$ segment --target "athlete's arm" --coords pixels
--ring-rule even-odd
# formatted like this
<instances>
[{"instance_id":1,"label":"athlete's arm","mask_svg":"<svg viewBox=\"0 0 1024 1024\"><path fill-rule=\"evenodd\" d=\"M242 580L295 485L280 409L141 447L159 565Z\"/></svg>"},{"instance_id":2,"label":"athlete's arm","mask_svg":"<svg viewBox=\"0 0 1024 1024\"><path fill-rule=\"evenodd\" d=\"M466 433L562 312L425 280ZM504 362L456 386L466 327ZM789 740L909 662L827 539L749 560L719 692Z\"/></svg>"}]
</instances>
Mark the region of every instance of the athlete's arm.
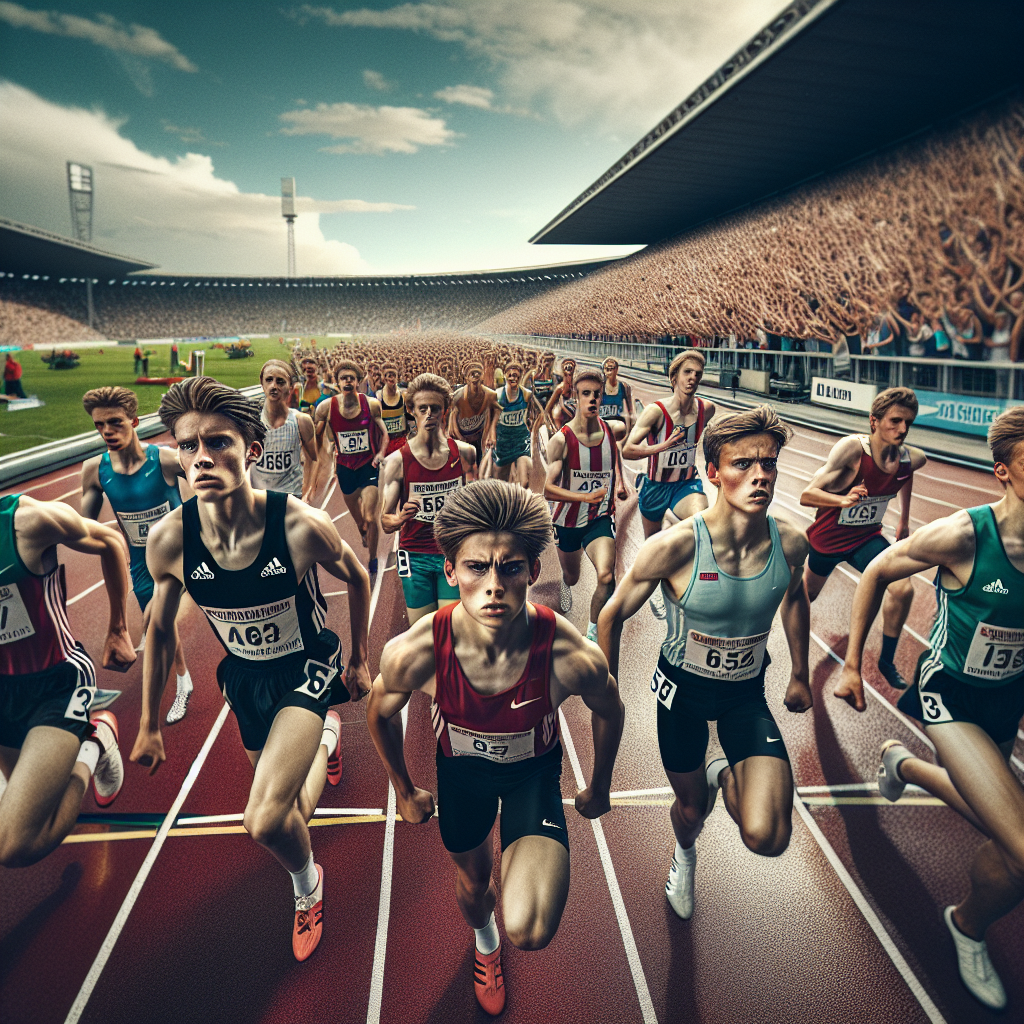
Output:
<instances>
[{"instance_id":1,"label":"athlete's arm","mask_svg":"<svg viewBox=\"0 0 1024 1024\"><path fill-rule=\"evenodd\" d=\"M613 421L614 426L610 425L615 443L612 447L616 470L616 477L619 483L616 496L619 500L625 500L628 496L628 484L623 469L620 442L626 428L617 421Z\"/></svg>"},{"instance_id":2,"label":"athlete's arm","mask_svg":"<svg viewBox=\"0 0 1024 1024\"><path fill-rule=\"evenodd\" d=\"M791 659L791 677L784 700L787 710L796 713L803 713L812 707L813 699L809 684L809 665L810 605L803 578L803 566L809 552L809 543L804 533L786 521L776 519L786 559L791 568L791 579L781 606L781 619L786 636Z\"/></svg>"},{"instance_id":3,"label":"athlete's arm","mask_svg":"<svg viewBox=\"0 0 1024 1024\"><path fill-rule=\"evenodd\" d=\"M543 492L544 498L550 501L598 504L605 498L606 487L592 493L571 491L558 485L557 481L561 479L566 451L566 441L563 433L558 431L549 438L546 450L547 467Z\"/></svg>"},{"instance_id":4,"label":"athlete's arm","mask_svg":"<svg viewBox=\"0 0 1024 1024\"><path fill-rule=\"evenodd\" d=\"M664 415L660 407L654 403L650 403L644 410L629 434L622 449L623 456L628 459L641 459L650 457L675 445L675 430L662 445L651 445L646 442L646 438L652 433L659 429L664 420Z\"/></svg>"},{"instance_id":5,"label":"athlete's arm","mask_svg":"<svg viewBox=\"0 0 1024 1024\"><path fill-rule=\"evenodd\" d=\"M102 508L104 497L104 493L100 485L98 470L101 456L96 456L83 463L81 478L82 493L81 508L81 513L84 518L97 521Z\"/></svg>"},{"instance_id":6,"label":"athlete's arm","mask_svg":"<svg viewBox=\"0 0 1024 1024\"><path fill-rule=\"evenodd\" d=\"M625 381L621 381L624 391L624 409L623 407L625 429L627 438L631 432L636 421L635 406L632 395L632 389L630 384Z\"/></svg>"},{"instance_id":7,"label":"athlete's arm","mask_svg":"<svg viewBox=\"0 0 1024 1024\"><path fill-rule=\"evenodd\" d=\"M867 496L867 488L862 484L849 488L855 478L863 450L859 438L851 435L840 440L833 447L826 462L814 475L800 497L800 505L818 508L851 507Z\"/></svg>"},{"instance_id":8,"label":"athlete's arm","mask_svg":"<svg viewBox=\"0 0 1024 1024\"><path fill-rule=\"evenodd\" d=\"M911 475L899 491L900 503L899 523L897 528L896 537L897 541L906 539L910 534L910 513L913 485L913 474L927 463L927 456L920 449L909 447L911 462Z\"/></svg>"},{"instance_id":9,"label":"athlete's arm","mask_svg":"<svg viewBox=\"0 0 1024 1024\"><path fill-rule=\"evenodd\" d=\"M322 452L325 442L325 436L329 423L329 411L331 400L325 400L317 405L315 409L314 418L316 448L318 453Z\"/></svg>"},{"instance_id":10,"label":"athlete's arm","mask_svg":"<svg viewBox=\"0 0 1024 1024\"><path fill-rule=\"evenodd\" d=\"M462 389L459 389L453 399L448 422L448 435L457 441L461 441L465 439L458 427L458 402Z\"/></svg>"},{"instance_id":11,"label":"athlete's arm","mask_svg":"<svg viewBox=\"0 0 1024 1024\"><path fill-rule=\"evenodd\" d=\"M497 392L488 388L484 388L487 394L483 409L485 416L482 438L482 448L493 448L496 444L496 428L501 409L497 399Z\"/></svg>"},{"instance_id":12,"label":"athlete's arm","mask_svg":"<svg viewBox=\"0 0 1024 1024\"><path fill-rule=\"evenodd\" d=\"M382 530L388 535L399 531L405 523L414 518L420 508L420 501L410 498L399 509L404 469L404 464L401 451L395 451L385 460L381 483L382 495L382 509L380 520Z\"/></svg>"},{"instance_id":13,"label":"athlete's arm","mask_svg":"<svg viewBox=\"0 0 1024 1024\"><path fill-rule=\"evenodd\" d=\"M474 446L463 441L456 441L460 454L463 472L465 476L465 482L470 483L477 479L477 471L476 450Z\"/></svg>"},{"instance_id":14,"label":"athlete's arm","mask_svg":"<svg viewBox=\"0 0 1024 1024\"><path fill-rule=\"evenodd\" d=\"M387 450L389 443L389 436L386 425L382 417L382 412L380 402L374 398L367 399L370 414L381 438L379 449L372 461L373 467L379 467L387 457Z\"/></svg>"}]
</instances>

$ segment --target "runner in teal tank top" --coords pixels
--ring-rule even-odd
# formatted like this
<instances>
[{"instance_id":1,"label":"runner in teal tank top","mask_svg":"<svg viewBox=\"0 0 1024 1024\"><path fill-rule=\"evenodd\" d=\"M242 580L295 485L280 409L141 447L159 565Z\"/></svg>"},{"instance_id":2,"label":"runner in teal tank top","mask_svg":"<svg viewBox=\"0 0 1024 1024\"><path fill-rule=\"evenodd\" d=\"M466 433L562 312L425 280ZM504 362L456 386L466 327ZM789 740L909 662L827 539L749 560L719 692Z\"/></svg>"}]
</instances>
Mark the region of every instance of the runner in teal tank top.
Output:
<instances>
[{"instance_id":1,"label":"runner in teal tank top","mask_svg":"<svg viewBox=\"0 0 1024 1024\"><path fill-rule=\"evenodd\" d=\"M866 569L855 593L846 664L835 694L864 711L861 659L866 635L887 585L936 568L937 611L927 650L919 658L916 684L899 699L900 710L923 723L941 766L915 756L897 739L882 744L878 783L882 796L895 802L908 782L921 787L961 814L989 839L974 854L967 897L943 912L956 951L961 979L970 992L985 1005L996 1010L1006 1006L1006 993L990 959L984 939L987 928L1024 900L1024 787L1008 763L1024 710L1024 407L1015 407L995 419L988 433L995 477L1005 491L999 502L961 511L928 524L875 558Z\"/></svg>"},{"instance_id":2,"label":"runner in teal tank top","mask_svg":"<svg viewBox=\"0 0 1024 1024\"><path fill-rule=\"evenodd\" d=\"M530 418L533 393L518 386L523 373L520 364L512 363L505 367L505 384L497 390L498 412L485 445L493 448L492 456L495 476L500 479L519 483L528 489L532 457Z\"/></svg>"}]
</instances>

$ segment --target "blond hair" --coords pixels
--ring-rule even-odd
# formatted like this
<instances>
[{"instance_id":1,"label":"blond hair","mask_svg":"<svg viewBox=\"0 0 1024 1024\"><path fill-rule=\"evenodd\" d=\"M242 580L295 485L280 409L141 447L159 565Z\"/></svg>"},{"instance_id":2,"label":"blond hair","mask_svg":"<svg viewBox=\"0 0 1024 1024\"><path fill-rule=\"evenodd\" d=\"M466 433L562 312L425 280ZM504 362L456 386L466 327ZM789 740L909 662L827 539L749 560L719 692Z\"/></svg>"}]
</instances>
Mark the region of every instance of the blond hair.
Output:
<instances>
[{"instance_id":1,"label":"blond hair","mask_svg":"<svg viewBox=\"0 0 1024 1024\"><path fill-rule=\"evenodd\" d=\"M104 386L87 391L83 396L82 402L85 410L90 416L95 408L121 408L129 419L134 420L138 414L138 399L136 394L129 389L119 386Z\"/></svg>"},{"instance_id":2,"label":"blond hair","mask_svg":"<svg viewBox=\"0 0 1024 1024\"><path fill-rule=\"evenodd\" d=\"M421 373L408 384L405 393L405 405L408 410L412 409L415 397L420 391L434 392L442 396L445 408L449 408L452 400L452 392L449 382L441 376L431 373Z\"/></svg>"},{"instance_id":3,"label":"blond hair","mask_svg":"<svg viewBox=\"0 0 1024 1024\"><path fill-rule=\"evenodd\" d=\"M1017 446L1024 441L1024 406L1018 406L1005 411L993 419L987 434L987 438L994 463L1001 463L1008 466L1012 460Z\"/></svg>"},{"instance_id":4,"label":"blond hair","mask_svg":"<svg viewBox=\"0 0 1024 1024\"><path fill-rule=\"evenodd\" d=\"M231 420L241 435L247 449L254 442L263 443L267 429L261 420L261 407L248 399L237 390L224 385L210 377L187 378L171 387L161 401L157 415L174 436L177 422L185 414L191 412L220 414Z\"/></svg>"},{"instance_id":5,"label":"blond hair","mask_svg":"<svg viewBox=\"0 0 1024 1024\"><path fill-rule=\"evenodd\" d=\"M271 366L280 367L284 373L289 382L294 383L296 379L294 368L292 364L280 359L273 358L266 361L261 368L259 379L262 383L266 369Z\"/></svg>"},{"instance_id":6,"label":"blond hair","mask_svg":"<svg viewBox=\"0 0 1024 1024\"><path fill-rule=\"evenodd\" d=\"M774 409L768 405L761 405L750 409L712 420L703 431L703 451L707 464L718 466L722 449L725 445L735 443L745 437L760 434L768 434L775 440L778 454L792 436L792 429L782 421Z\"/></svg>"}]
</instances>

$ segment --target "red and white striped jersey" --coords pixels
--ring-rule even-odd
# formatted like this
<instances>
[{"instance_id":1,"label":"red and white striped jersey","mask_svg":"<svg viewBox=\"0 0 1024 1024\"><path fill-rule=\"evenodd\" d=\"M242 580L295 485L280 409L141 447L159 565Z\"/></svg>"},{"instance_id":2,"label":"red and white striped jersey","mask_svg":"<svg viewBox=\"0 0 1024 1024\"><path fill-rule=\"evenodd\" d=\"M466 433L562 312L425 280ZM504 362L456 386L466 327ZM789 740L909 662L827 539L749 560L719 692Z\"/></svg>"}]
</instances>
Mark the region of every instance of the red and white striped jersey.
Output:
<instances>
[{"instance_id":1,"label":"red and white striped jersey","mask_svg":"<svg viewBox=\"0 0 1024 1024\"><path fill-rule=\"evenodd\" d=\"M582 502L552 502L552 518L555 525L570 528L579 528L601 516L614 515L614 495L616 484L616 444L610 429L604 420L599 420L603 434L601 444L591 447L582 445L568 423L560 429L565 441L565 451L562 462L562 473L556 485L572 492L587 493L606 488L606 493L600 504L586 504Z\"/></svg>"},{"instance_id":2,"label":"red and white striped jersey","mask_svg":"<svg viewBox=\"0 0 1024 1024\"><path fill-rule=\"evenodd\" d=\"M697 419L686 428L686 441L648 458L648 478L653 481L664 482L673 482L692 479L697 473L696 462L697 445L705 424L705 407L702 400L695 396L697 407ZM664 415L660 427L650 432L647 439L648 445L657 445L665 442L677 425L662 402L655 402Z\"/></svg>"}]
</instances>

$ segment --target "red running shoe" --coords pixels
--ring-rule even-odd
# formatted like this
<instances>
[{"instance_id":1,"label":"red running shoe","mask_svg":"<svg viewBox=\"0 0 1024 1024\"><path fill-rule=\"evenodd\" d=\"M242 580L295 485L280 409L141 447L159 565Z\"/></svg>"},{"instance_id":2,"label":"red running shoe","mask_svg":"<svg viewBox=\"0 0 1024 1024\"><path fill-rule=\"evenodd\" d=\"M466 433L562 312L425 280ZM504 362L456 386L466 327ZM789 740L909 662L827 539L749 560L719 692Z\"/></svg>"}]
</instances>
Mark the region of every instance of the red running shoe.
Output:
<instances>
[{"instance_id":1,"label":"red running shoe","mask_svg":"<svg viewBox=\"0 0 1024 1024\"><path fill-rule=\"evenodd\" d=\"M327 778L333 787L340 783L342 775L341 728L342 723L339 714L333 710L329 710L324 723L324 729L333 732L336 738L334 753L329 756L327 766Z\"/></svg>"},{"instance_id":2,"label":"red running shoe","mask_svg":"<svg viewBox=\"0 0 1024 1024\"><path fill-rule=\"evenodd\" d=\"M116 716L110 710L102 710L92 716L90 722L93 727L93 740L101 747L101 754L93 775L93 783L95 802L102 807L106 807L113 803L122 788L124 777L123 761L118 746L118 724Z\"/></svg>"},{"instance_id":3,"label":"red running shoe","mask_svg":"<svg viewBox=\"0 0 1024 1024\"><path fill-rule=\"evenodd\" d=\"M300 962L305 961L315 950L322 936L323 906L323 891L324 873L320 864L315 864L318 874L318 884L314 891L308 895L295 898L295 913L292 942L294 956Z\"/></svg>"},{"instance_id":4,"label":"red running shoe","mask_svg":"<svg viewBox=\"0 0 1024 1024\"><path fill-rule=\"evenodd\" d=\"M474 977L475 995L480 1005L485 1012L493 1016L499 1015L505 1007L506 996L500 959L501 945L490 954L483 954L475 950Z\"/></svg>"}]
</instances>

